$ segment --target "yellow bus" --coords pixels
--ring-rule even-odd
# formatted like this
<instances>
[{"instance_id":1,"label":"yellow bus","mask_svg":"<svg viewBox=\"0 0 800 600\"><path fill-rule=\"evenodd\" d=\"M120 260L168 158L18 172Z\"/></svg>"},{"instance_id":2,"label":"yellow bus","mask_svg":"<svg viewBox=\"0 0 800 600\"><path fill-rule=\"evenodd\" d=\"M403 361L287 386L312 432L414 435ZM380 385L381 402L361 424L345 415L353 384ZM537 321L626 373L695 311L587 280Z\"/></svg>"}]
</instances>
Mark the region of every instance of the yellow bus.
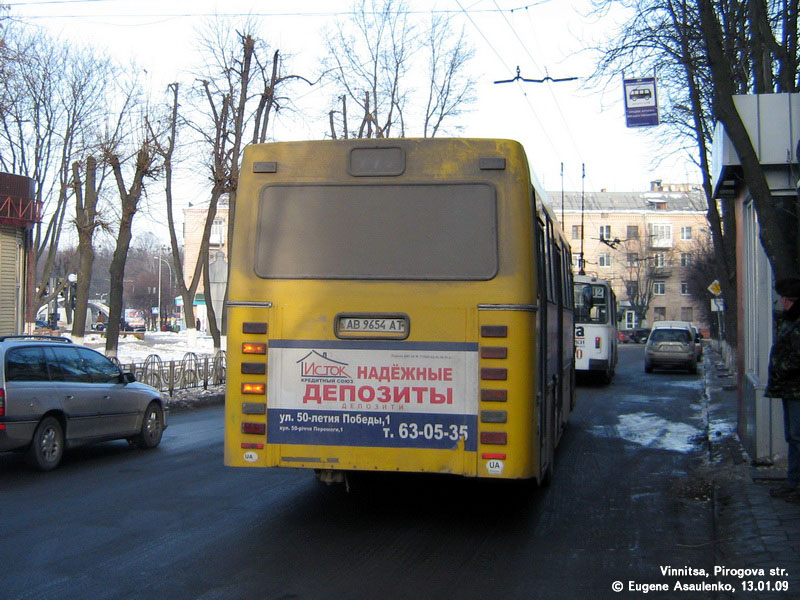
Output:
<instances>
[{"instance_id":1,"label":"yellow bus","mask_svg":"<svg viewBox=\"0 0 800 600\"><path fill-rule=\"evenodd\" d=\"M570 248L532 175L522 146L515 141L472 139L364 139L276 143L249 146L244 152L234 219L228 301L228 367L225 419L225 465L244 467L313 468L324 482L344 481L350 471L449 473L468 477L546 480L553 467L554 451L574 403L573 289Z\"/></svg>"}]
</instances>

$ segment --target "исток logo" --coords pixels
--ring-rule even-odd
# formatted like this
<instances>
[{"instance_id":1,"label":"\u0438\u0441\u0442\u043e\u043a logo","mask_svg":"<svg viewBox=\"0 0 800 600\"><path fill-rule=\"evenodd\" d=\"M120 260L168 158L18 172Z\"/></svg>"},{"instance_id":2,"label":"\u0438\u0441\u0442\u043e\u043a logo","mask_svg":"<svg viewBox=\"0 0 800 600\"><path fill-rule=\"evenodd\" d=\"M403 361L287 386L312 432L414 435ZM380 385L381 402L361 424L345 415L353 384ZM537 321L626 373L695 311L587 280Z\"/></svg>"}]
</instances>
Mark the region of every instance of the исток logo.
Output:
<instances>
[{"instance_id":1,"label":"\u0438\u0441\u0442\u043e\u043a logo","mask_svg":"<svg viewBox=\"0 0 800 600\"><path fill-rule=\"evenodd\" d=\"M301 377L306 378L343 378L352 379L346 371L347 363L341 362L328 357L327 352L320 353L315 350L310 352L304 357L297 361L301 369Z\"/></svg>"}]
</instances>

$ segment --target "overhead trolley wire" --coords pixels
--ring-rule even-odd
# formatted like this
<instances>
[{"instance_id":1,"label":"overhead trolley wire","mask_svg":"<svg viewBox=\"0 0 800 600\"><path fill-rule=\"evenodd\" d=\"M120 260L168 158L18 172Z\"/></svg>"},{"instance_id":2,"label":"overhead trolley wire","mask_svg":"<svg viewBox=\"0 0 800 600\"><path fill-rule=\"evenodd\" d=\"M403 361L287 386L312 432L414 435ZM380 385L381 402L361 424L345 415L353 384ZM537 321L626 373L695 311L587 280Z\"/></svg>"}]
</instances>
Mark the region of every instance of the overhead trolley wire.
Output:
<instances>
[{"instance_id":1,"label":"overhead trolley wire","mask_svg":"<svg viewBox=\"0 0 800 600\"><path fill-rule=\"evenodd\" d=\"M508 19L504 11L501 12L497 0L493 0L494 5L501 13L505 22L525 52L529 57L535 67L541 71L544 70L545 74L545 78L532 80L533 82L542 83L549 81L569 80L575 78L553 78L549 76L546 69L544 69L538 64L536 59L530 51L527 44L522 40L512 23ZM551 85L547 86L549 92L563 124L568 137L578 157L583 161L580 148L575 139L570 126L561 108L560 102L558 100ZM532 21L530 26L534 27ZM516 74L519 76L519 69ZM531 18L528 11L529 20Z\"/></svg>"},{"instance_id":2,"label":"overhead trolley wire","mask_svg":"<svg viewBox=\"0 0 800 600\"><path fill-rule=\"evenodd\" d=\"M463 10L460 0L456 0L456 2L462 10L464 14L469 20L488 46L503 65L510 70L508 66L503 58L478 25L466 10ZM528 96L524 89L521 89L526 102L527 103L533 117L537 122L541 131L551 147L555 149L556 145L550 137L542 122L534 109ZM518 81L516 85L520 85Z\"/></svg>"}]
</instances>

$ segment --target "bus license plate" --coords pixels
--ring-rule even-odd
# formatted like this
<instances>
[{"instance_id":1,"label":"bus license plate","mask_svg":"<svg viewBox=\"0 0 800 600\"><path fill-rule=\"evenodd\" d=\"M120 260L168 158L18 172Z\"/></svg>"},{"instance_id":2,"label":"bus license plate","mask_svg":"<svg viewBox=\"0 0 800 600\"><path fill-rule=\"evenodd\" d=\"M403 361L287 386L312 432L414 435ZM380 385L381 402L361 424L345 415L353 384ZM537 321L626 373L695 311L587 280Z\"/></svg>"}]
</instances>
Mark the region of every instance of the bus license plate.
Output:
<instances>
[{"instance_id":1,"label":"bus license plate","mask_svg":"<svg viewBox=\"0 0 800 600\"><path fill-rule=\"evenodd\" d=\"M342 315L338 316L336 332L339 337L380 337L405 339L408 335L408 319L404 316L378 317L373 316Z\"/></svg>"}]
</instances>

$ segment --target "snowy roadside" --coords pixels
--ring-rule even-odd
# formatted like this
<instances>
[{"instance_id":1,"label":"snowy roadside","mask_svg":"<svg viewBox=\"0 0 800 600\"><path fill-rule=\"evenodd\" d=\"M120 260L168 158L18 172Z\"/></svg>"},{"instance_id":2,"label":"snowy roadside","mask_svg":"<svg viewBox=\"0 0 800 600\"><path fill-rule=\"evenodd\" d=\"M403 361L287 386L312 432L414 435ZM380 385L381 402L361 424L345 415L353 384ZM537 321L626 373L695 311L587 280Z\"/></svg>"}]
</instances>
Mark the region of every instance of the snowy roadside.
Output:
<instances>
[{"instance_id":1,"label":"snowy roadside","mask_svg":"<svg viewBox=\"0 0 800 600\"><path fill-rule=\"evenodd\" d=\"M162 397L171 411L176 412L224 404L225 394L225 385L209 386L206 390L201 387L197 388L189 388L174 391L171 397L168 392L162 392Z\"/></svg>"}]
</instances>

